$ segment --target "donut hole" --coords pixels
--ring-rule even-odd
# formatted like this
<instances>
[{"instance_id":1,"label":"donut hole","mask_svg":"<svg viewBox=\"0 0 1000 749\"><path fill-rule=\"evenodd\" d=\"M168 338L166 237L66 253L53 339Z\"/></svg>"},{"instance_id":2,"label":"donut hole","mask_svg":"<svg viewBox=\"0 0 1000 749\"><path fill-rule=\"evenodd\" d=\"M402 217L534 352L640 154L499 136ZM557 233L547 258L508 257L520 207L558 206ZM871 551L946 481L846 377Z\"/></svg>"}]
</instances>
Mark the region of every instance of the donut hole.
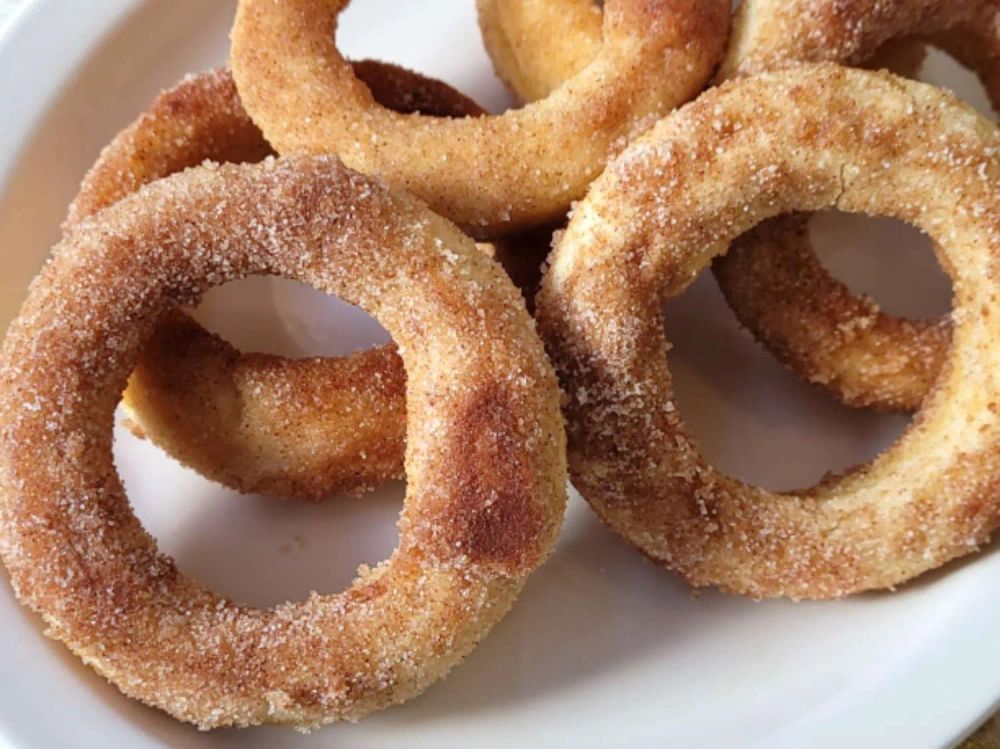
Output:
<instances>
[{"instance_id":1,"label":"donut hole","mask_svg":"<svg viewBox=\"0 0 1000 749\"><path fill-rule=\"evenodd\" d=\"M337 496L315 504L257 496L245 496L210 481L176 462L150 441L137 438L123 425L127 417L120 413L115 442L115 460L138 517L167 554L175 558L182 570L207 586L244 603L268 607L287 600L303 600L311 592L334 593L346 588L356 575L358 564L375 564L389 556L398 543L397 523L406 484L394 481L362 497ZM389 340L387 332L363 310L297 282L271 277L254 277L222 285L208 292L194 314L200 322L244 351L260 351L287 356L335 356Z\"/></svg>"},{"instance_id":2,"label":"donut hole","mask_svg":"<svg viewBox=\"0 0 1000 749\"><path fill-rule=\"evenodd\" d=\"M414 3L400 3L387 0L370 0L362 3L351 3L340 15L338 21L337 44L344 56L350 60L373 59L391 62L446 82L465 93L474 92L476 101L489 112L501 112L517 104L496 76L482 41L477 19L475 3L467 0L440 0L429 18L426 6ZM413 34L414 28L431 29L425 33ZM449 39L449 45L441 45L441 39Z\"/></svg>"},{"instance_id":3,"label":"donut hole","mask_svg":"<svg viewBox=\"0 0 1000 749\"><path fill-rule=\"evenodd\" d=\"M336 497L315 505L266 497L241 495L209 481L173 461L153 445L120 427L116 428L115 461L136 514L164 553L174 557L180 569L207 587L243 603L263 608L287 601L304 600L313 591L324 595L346 589L357 574L359 564L373 565L389 557L398 543L397 522L405 489L402 482L394 482L362 497Z\"/></svg>"},{"instance_id":4,"label":"donut hole","mask_svg":"<svg viewBox=\"0 0 1000 749\"><path fill-rule=\"evenodd\" d=\"M253 351L291 357L337 356L391 341L390 336L380 324L362 309L296 281L273 277L252 277L210 289L194 313L194 317L209 330L221 336L243 351Z\"/></svg>"},{"instance_id":5,"label":"donut hole","mask_svg":"<svg viewBox=\"0 0 1000 749\"><path fill-rule=\"evenodd\" d=\"M394 481L363 497L332 497L318 504L239 494L204 478L174 461L150 441L139 439L120 423L116 431L115 460L137 515L165 552L176 559L181 569L212 589L254 606L270 606L289 600L303 600L310 592L333 593L345 589L356 575L359 564L375 564L389 556L399 541L396 526L406 485ZM293 356L334 356L390 339L384 329L364 311L299 283L283 279L256 277L226 284L210 291L196 311L197 319L241 349Z\"/></svg>"},{"instance_id":6,"label":"donut hole","mask_svg":"<svg viewBox=\"0 0 1000 749\"><path fill-rule=\"evenodd\" d=\"M938 264L930 239L919 230L895 219L866 216L835 211L826 211L812 215L809 225L810 238L814 249L823 266L854 293L870 296L887 314L914 319L932 319L950 312L952 291L950 280Z\"/></svg>"},{"instance_id":7,"label":"donut hole","mask_svg":"<svg viewBox=\"0 0 1000 749\"><path fill-rule=\"evenodd\" d=\"M843 471L868 460L888 448L902 434L911 420L908 416L847 407L818 388L810 385L785 368L741 327L725 301L712 274L703 272L691 287L664 307L666 335L673 345L669 357L677 404L688 430L707 461L729 476L776 492L811 487L828 472Z\"/></svg>"}]
</instances>

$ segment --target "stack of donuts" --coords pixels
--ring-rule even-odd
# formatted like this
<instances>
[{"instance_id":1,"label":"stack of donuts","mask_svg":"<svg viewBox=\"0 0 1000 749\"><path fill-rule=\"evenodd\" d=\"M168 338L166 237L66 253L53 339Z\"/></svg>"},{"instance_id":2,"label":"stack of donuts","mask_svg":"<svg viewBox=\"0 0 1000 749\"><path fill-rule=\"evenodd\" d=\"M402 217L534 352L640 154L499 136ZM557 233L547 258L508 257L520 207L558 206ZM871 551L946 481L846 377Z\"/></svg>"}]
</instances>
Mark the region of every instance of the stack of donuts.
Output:
<instances>
[{"instance_id":1,"label":"stack of donuts","mask_svg":"<svg viewBox=\"0 0 1000 749\"><path fill-rule=\"evenodd\" d=\"M950 93L885 71L915 72L928 46L941 47L975 72L1000 108L1000 3L995 0L744 0L735 10L720 0L477 0L483 37L498 74L525 106L494 116L446 85L388 64L344 60L331 35L347 0L240 0L232 31L230 69L193 75L162 95L103 150L70 207L60 240L7 333L0 355L0 552L19 600L42 617L47 631L126 694L203 728L278 723L307 729L364 715L417 695L460 662L512 606L526 579L549 555L559 532L569 480L604 521L645 557L699 585L758 598L822 599L893 587L983 546L1000 522L1000 130ZM392 478L408 480L397 550L342 592L259 610L222 597L183 574L135 518L112 461L112 428L122 393L133 429L194 470L236 490L304 501L369 490ZM661 308L710 266L739 320L789 368L851 405L916 411L910 429L884 455L805 491L777 494L723 476L702 458L675 405ZM260 273L295 279L366 309L388 329L395 343L339 358L296 360L239 351L183 312L213 286ZM928 233L955 292L948 319L923 323L892 318L829 276L810 249L807 214L829 208L902 220Z\"/></svg>"}]
</instances>

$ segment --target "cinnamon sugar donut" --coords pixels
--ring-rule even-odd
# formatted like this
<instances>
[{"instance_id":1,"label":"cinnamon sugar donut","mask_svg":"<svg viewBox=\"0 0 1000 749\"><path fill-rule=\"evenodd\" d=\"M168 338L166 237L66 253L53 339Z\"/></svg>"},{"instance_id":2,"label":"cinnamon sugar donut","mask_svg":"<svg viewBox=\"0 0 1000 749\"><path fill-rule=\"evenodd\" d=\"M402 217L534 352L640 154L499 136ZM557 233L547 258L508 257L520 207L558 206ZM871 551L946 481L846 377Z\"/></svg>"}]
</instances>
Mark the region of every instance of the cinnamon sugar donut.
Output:
<instances>
[{"instance_id":1,"label":"cinnamon sugar donut","mask_svg":"<svg viewBox=\"0 0 1000 749\"><path fill-rule=\"evenodd\" d=\"M264 354L241 352L185 315L175 311L165 317L140 358L123 398L132 429L203 475L239 491L314 502L339 493L357 494L402 476L405 435L405 373L394 346L379 346L344 357L292 359ZM110 142L85 178L64 225L66 230L152 181L208 161L256 163L272 151L243 108L230 74L222 70L191 76L158 97L147 112ZM483 113L477 104L447 85L383 62L353 62L353 69L382 103L401 112L420 111L444 117ZM499 240L495 246L484 246L531 295L548 240L543 235Z\"/></svg>"},{"instance_id":2,"label":"cinnamon sugar donut","mask_svg":"<svg viewBox=\"0 0 1000 749\"><path fill-rule=\"evenodd\" d=\"M391 185L410 192L478 238L559 220L631 134L700 92L720 60L728 33L730 0L607 0L603 15L603 44L590 64L543 101L501 115L457 120L401 115L379 106L339 53L331 36L346 0L241 0L232 32L231 67L245 107L280 153L336 152L354 169L381 176Z\"/></svg>"},{"instance_id":3,"label":"cinnamon sugar donut","mask_svg":"<svg viewBox=\"0 0 1000 749\"><path fill-rule=\"evenodd\" d=\"M1000 523L1000 307L1000 131L945 91L893 76L824 64L791 68L723 84L664 120L630 146L594 184L555 247L538 300L539 327L566 389L571 474L574 484L608 524L647 556L683 574L691 583L759 597L826 598L895 585L977 549ZM956 299L952 346L936 382L911 427L893 447L867 465L801 492L773 493L719 474L702 459L675 406L661 311L664 300L678 294L740 235L762 220L790 211L830 209L889 216L918 226L930 234L953 281Z\"/></svg>"},{"instance_id":4,"label":"cinnamon sugar donut","mask_svg":"<svg viewBox=\"0 0 1000 749\"><path fill-rule=\"evenodd\" d=\"M916 409L929 388L946 353L949 337L948 320L907 320L885 314L870 297L856 295L829 274L815 256L807 237L805 217L777 218L738 240L727 256L716 261L715 275L738 319L780 360L812 383L825 387L849 405L909 410ZM954 3L901 0L881 0L877 3L833 0L746 0L737 10L732 42L720 72L720 79L800 62L834 61L915 76L923 63L925 42L944 50L979 75L997 109L1000 101L1000 19L997 0L960 0ZM592 61L601 42L601 12L595 0L478 0L480 23L488 51L501 78L523 102L543 97Z\"/></svg>"},{"instance_id":5,"label":"cinnamon sugar donut","mask_svg":"<svg viewBox=\"0 0 1000 749\"><path fill-rule=\"evenodd\" d=\"M73 228L34 283L0 350L0 552L19 600L44 617L48 635L62 642L126 694L203 728L276 722L308 728L338 720L352 720L418 694L458 663L508 610L528 574L547 556L555 540L565 504L564 440L556 381L519 294L500 269L457 229L417 201L347 169L335 157L302 157L250 165L195 168L155 182ZM369 309L394 336L407 369L407 496L399 523L400 545L387 561L362 573L347 591L259 610L221 597L181 573L134 517L112 460L112 416L127 378L160 317L181 304L193 304L209 287L254 274L274 274L297 279Z\"/></svg>"}]
</instances>

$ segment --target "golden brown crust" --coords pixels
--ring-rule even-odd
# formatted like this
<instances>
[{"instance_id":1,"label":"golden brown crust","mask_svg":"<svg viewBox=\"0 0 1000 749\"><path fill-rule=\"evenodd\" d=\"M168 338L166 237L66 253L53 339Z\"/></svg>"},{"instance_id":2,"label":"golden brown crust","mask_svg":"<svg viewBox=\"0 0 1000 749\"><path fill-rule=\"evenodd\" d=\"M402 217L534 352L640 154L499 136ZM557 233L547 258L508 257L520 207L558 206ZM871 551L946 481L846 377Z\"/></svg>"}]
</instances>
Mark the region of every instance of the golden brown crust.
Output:
<instances>
[{"instance_id":1,"label":"golden brown crust","mask_svg":"<svg viewBox=\"0 0 1000 749\"><path fill-rule=\"evenodd\" d=\"M231 67L245 107L280 153L337 152L350 167L383 177L390 185L408 190L475 236L489 236L559 220L630 134L700 92L720 59L728 32L729 4L726 0L608 0L603 17L604 44L590 65L543 101L501 115L457 120L402 116L377 105L337 50L330 34L345 0L295 1L241 0L232 32Z\"/></svg>"},{"instance_id":2,"label":"golden brown crust","mask_svg":"<svg viewBox=\"0 0 1000 749\"><path fill-rule=\"evenodd\" d=\"M210 160L219 163L255 163L274 153L243 107L229 70L216 70L187 77L176 86L158 95L146 113L124 130L107 146L86 176L69 210L65 226L70 227L154 180ZM443 117L456 117L484 114L483 110L473 101L446 84L391 64L365 60L351 63L354 74L370 88L377 101L401 113L420 112Z\"/></svg>"},{"instance_id":3,"label":"golden brown crust","mask_svg":"<svg viewBox=\"0 0 1000 749\"><path fill-rule=\"evenodd\" d=\"M73 228L34 283L0 350L0 551L19 599L42 615L52 635L127 694L204 728L270 722L309 727L365 714L416 695L462 659L508 609L528 574L550 553L566 503L564 439L556 380L519 294L500 269L461 232L417 201L343 167L335 157L301 157L246 165L197 168L154 182ZM111 451L113 412L127 378L162 314L197 300L210 286L257 273L295 278L371 311L398 341L408 375L407 495L400 521L400 545L389 560L362 574L346 592L258 610L219 597L179 572L134 517L116 472Z\"/></svg>"},{"instance_id":4,"label":"golden brown crust","mask_svg":"<svg viewBox=\"0 0 1000 749\"><path fill-rule=\"evenodd\" d=\"M214 480L243 492L314 501L339 493L360 493L402 476L405 441L405 374L394 347L381 347L342 358L294 360L240 352L181 313L166 317L138 364L123 398L135 433L148 438L178 460ZM87 175L68 215L67 229L150 182L207 161L256 162L271 150L242 108L232 77L224 70L191 76L159 96L142 116L114 139ZM353 62L355 74L369 85L380 102L401 112L421 111L444 117L483 113L475 103L447 85L383 62ZM537 248L547 248L547 236L511 237L487 249L532 296L542 258Z\"/></svg>"},{"instance_id":5,"label":"golden brown crust","mask_svg":"<svg viewBox=\"0 0 1000 749\"><path fill-rule=\"evenodd\" d=\"M800 375L835 392L843 400L852 405L911 410L919 406L947 350L947 321L908 321L884 314L871 299L856 296L829 275L815 257L800 219L775 219L740 239L726 257L716 261L717 279L738 318L777 357ZM600 45L600 10L593 0L561 0L555 3L539 0L479 0L480 24L496 70L518 97L527 102L544 96L591 61ZM914 36L887 39L872 37L880 45L864 63L874 69L888 68L902 75L915 76L925 57L925 44ZM748 3L740 16L740 29L746 28L750 14L775 12L771 5ZM787 43L787 38L775 34L755 42L762 47ZM795 50L783 48L783 55L805 54L803 41ZM793 10L807 18L802 2ZM975 53L975 45L968 45L967 59ZM982 61L974 69L989 69ZM786 16L793 17L793 11L785 7ZM806 28L798 28L801 35L808 36ZM847 24L846 16L835 23Z\"/></svg>"},{"instance_id":6,"label":"golden brown crust","mask_svg":"<svg viewBox=\"0 0 1000 749\"><path fill-rule=\"evenodd\" d=\"M818 262L799 219L779 218L741 238L726 256L717 260L714 269L723 293L739 320L775 355L801 376L828 389L847 404L911 411L919 407L947 353L949 320L909 321L885 314L873 300L854 295ZM882 45L919 36L949 52L979 75L995 104L1000 100L1000 5L994 0L959 0L950 3L883 0L873 4L825 0L746 0L737 13L731 45L720 76L745 75L797 61L828 61L879 66L886 60L871 58Z\"/></svg>"},{"instance_id":7,"label":"golden brown crust","mask_svg":"<svg viewBox=\"0 0 1000 749\"><path fill-rule=\"evenodd\" d=\"M242 492L315 501L339 493L359 494L394 478L402 478L405 441L405 373L394 346L380 346L345 357L296 359L240 351L177 311L163 321L144 350L125 391L124 404L141 436L150 438L177 460L203 475Z\"/></svg>"},{"instance_id":8,"label":"golden brown crust","mask_svg":"<svg viewBox=\"0 0 1000 749\"><path fill-rule=\"evenodd\" d=\"M720 80L753 74L802 62L834 62L849 65L863 65L881 47L889 41L910 36L926 36L965 23L990 8L996 8L996 0L870 0L747 0L736 9L731 41L718 75Z\"/></svg>"},{"instance_id":9,"label":"golden brown crust","mask_svg":"<svg viewBox=\"0 0 1000 749\"><path fill-rule=\"evenodd\" d=\"M829 274L814 253L808 234L808 216L798 215L767 220L736 240L725 256L714 261L713 270L721 290L740 322L783 363L805 379L832 392L843 402L853 406L897 410L916 410L936 378L947 353L951 328L947 318L936 320L910 320L886 314L872 298L856 294Z\"/></svg>"},{"instance_id":10,"label":"golden brown crust","mask_svg":"<svg viewBox=\"0 0 1000 749\"><path fill-rule=\"evenodd\" d=\"M485 45L497 74L516 98L525 103L542 99L582 70L596 58L602 43L602 8L595 0L477 0L479 22ZM925 45L918 40L906 38L889 42L879 49L867 66L877 69L885 68L904 76L914 77L925 59Z\"/></svg>"},{"instance_id":11,"label":"golden brown crust","mask_svg":"<svg viewBox=\"0 0 1000 749\"><path fill-rule=\"evenodd\" d=\"M524 103L541 100L588 66L599 54L602 43L602 9L594 0L477 0L478 19L485 46L497 73L514 96Z\"/></svg>"},{"instance_id":12,"label":"golden brown crust","mask_svg":"<svg viewBox=\"0 0 1000 749\"><path fill-rule=\"evenodd\" d=\"M444 82L390 63L371 60L350 62L354 75L368 87L375 101L400 114L423 114L429 116L447 118L457 118L486 115L485 110L475 101Z\"/></svg>"},{"instance_id":13,"label":"golden brown crust","mask_svg":"<svg viewBox=\"0 0 1000 749\"><path fill-rule=\"evenodd\" d=\"M667 118L631 145L594 184L558 241L538 299L539 327L566 387L572 481L607 523L645 553L682 574L692 582L759 597L823 598L893 586L976 549L1000 523L1000 309L1000 193L1000 134L993 125L943 91L893 76L825 65L799 67L724 84ZM805 491L776 494L722 476L704 461L685 429L674 402L660 311L663 300L679 293L736 238L762 220L784 212L828 209L891 216L923 228L934 240L957 293L952 345L941 374L911 428L891 449L866 466Z\"/></svg>"},{"instance_id":14,"label":"golden brown crust","mask_svg":"<svg viewBox=\"0 0 1000 749\"><path fill-rule=\"evenodd\" d=\"M485 45L496 72L514 96L525 103L544 98L591 63L599 53L602 42L602 8L595 0L477 0L478 19ZM904 76L914 77L925 59L925 45L918 40L905 38L886 42L865 65L874 69L885 68ZM981 70L989 66L969 66Z\"/></svg>"}]
</instances>

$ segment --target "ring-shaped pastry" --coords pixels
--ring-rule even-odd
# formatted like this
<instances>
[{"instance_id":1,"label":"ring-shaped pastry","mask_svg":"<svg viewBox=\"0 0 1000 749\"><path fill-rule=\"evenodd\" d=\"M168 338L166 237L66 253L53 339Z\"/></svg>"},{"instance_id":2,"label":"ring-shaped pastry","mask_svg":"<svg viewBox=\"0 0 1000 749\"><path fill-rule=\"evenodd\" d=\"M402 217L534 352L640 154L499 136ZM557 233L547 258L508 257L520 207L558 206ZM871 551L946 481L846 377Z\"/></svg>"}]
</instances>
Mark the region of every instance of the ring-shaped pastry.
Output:
<instances>
[{"instance_id":1,"label":"ring-shaped pastry","mask_svg":"<svg viewBox=\"0 0 1000 749\"><path fill-rule=\"evenodd\" d=\"M346 0L240 0L232 33L231 66L244 106L280 154L336 152L349 167L384 178L391 186L413 193L475 237L488 237L563 219L572 201L582 196L610 158L635 132L699 93L719 63L728 35L730 8L729 0L607 0L603 15L603 43L590 64L544 100L501 115L452 119L401 115L379 105L336 48L332 35Z\"/></svg>"},{"instance_id":2,"label":"ring-shaped pastry","mask_svg":"<svg viewBox=\"0 0 1000 749\"><path fill-rule=\"evenodd\" d=\"M48 635L62 642L125 693L202 727L272 723L311 727L341 719L351 720L416 695L458 663L508 610L527 576L547 555L555 540L565 504L564 439L556 380L519 294L501 270L459 230L415 200L347 169L332 155L193 169L153 183L73 228L35 281L0 350L0 549L18 599L44 617ZM221 597L186 576L163 554L132 512L111 456L113 414L129 374L162 313L193 302L211 286L256 273L291 277L365 307L394 335L407 368L407 495L399 523L400 545L388 560L362 574L345 592L257 610Z\"/></svg>"},{"instance_id":3,"label":"ring-shaped pastry","mask_svg":"<svg viewBox=\"0 0 1000 749\"><path fill-rule=\"evenodd\" d=\"M799 67L726 83L670 116L630 146L594 184L556 245L537 301L539 326L567 392L571 479L607 524L649 557L681 573L691 582L758 597L826 598L895 585L976 549L1000 523L1000 195L1000 134L993 125L943 91L893 76L824 64ZM763 220L788 211L814 211L831 207L851 212L891 216L926 230L934 240L955 287L953 346L938 379L912 426L892 448L865 466L804 491L776 494L722 475L706 463L686 431L673 398L662 312L664 300L679 293L741 234Z\"/></svg>"},{"instance_id":4,"label":"ring-shaped pastry","mask_svg":"<svg viewBox=\"0 0 1000 749\"><path fill-rule=\"evenodd\" d=\"M714 265L715 276L738 318L776 357L804 378L827 389L847 404L897 410L915 410L936 376L950 340L948 319L908 320L885 314L871 297L857 295L829 274L814 254L807 232L807 216L794 216L768 221L735 242L731 251ZM1000 108L1000 7L996 0L959 0L953 3L899 0L878 3L825 0L747 0L737 9L732 41L718 78L748 74L792 63L830 61L892 71L912 78L920 70L926 42L947 52L979 76L996 108ZM590 63L600 43L600 10L594 0L478 0L480 26L497 73L523 102L541 98Z\"/></svg>"}]
</instances>

